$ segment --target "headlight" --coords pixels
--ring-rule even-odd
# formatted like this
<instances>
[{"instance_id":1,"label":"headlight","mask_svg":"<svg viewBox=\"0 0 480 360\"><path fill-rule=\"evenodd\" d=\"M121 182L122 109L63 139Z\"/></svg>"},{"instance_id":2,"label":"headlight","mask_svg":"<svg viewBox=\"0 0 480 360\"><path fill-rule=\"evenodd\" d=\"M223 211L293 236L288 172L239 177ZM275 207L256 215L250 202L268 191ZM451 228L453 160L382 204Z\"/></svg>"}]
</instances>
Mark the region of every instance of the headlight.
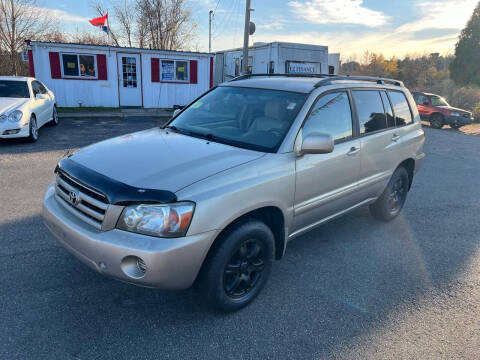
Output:
<instances>
[{"instance_id":1,"label":"headlight","mask_svg":"<svg viewBox=\"0 0 480 360\"><path fill-rule=\"evenodd\" d=\"M460 116L462 115L458 112L454 111L452 111L451 115L454 116Z\"/></svg>"},{"instance_id":2,"label":"headlight","mask_svg":"<svg viewBox=\"0 0 480 360\"><path fill-rule=\"evenodd\" d=\"M185 236L191 221L194 212L195 204L191 202L180 202L169 204L143 204L128 206L123 211L117 224L117 228L128 231L148 235L160 237L180 237Z\"/></svg>"},{"instance_id":3,"label":"headlight","mask_svg":"<svg viewBox=\"0 0 480 360\"><path fill-rule=\"evenodd\" d=\"M18 122L22 119L23 115L23 113L19 110L15 110L9 114L8 118L10 122Z\"/></svg>"},{"instance_id":4,"label":"headlight","mask_svg":"<svg viewBox=\"0 0 480 360\"><path fill-rule=\"evenodd\" d=\"M0 123L7 121L7 116L3 114L4 115L0 115Z\"/></svg>"}]
</instances>

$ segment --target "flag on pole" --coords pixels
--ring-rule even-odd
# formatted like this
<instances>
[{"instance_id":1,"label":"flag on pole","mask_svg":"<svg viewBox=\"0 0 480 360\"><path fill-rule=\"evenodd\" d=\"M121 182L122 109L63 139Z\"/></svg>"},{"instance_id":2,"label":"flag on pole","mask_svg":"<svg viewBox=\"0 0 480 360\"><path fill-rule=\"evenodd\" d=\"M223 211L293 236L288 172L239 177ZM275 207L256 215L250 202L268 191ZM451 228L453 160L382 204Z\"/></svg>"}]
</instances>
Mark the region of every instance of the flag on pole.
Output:
<instances>
[{"instance_id":1,"label":"flag on pole","mask_svg":"<svg viewBox=\"0 0 480 360\"><path fill-rule=\"evenodd\" d=\"M96 18L89 20L90 23L94 26L100 26L104 27L105 25L105 23L108 19L108 14L107 12L104 16ZM103 28L101 29L104 31L105 31Z\"/></svg>"}]
</instances>

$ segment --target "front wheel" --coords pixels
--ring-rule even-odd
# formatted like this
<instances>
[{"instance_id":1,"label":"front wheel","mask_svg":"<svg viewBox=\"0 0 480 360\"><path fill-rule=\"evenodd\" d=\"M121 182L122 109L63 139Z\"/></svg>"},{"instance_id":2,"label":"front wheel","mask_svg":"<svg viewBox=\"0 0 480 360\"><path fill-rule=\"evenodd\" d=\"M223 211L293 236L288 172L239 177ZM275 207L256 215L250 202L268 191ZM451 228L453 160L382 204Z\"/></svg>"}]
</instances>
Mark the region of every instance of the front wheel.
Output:
<instances>
[{"instance_id":1,"label":"front wheel","mask_svg":"<svg viewBox=\"0 0 480 360\"><path fill-rule=\"evenodd\" d=\"M456 130L460 129L463 125L459 124L451 124L450 127Z\"/></svg>"},{"instance_id":2,"label":"front wheel","mask_svg":"<svg viewBox=\"0 0 480 360\"><path fill-rule=\"evenodd\" d=\"M377 200L377 201L370 206L370 213L374 218L385 221L389 221L395 218L401 211L405 203L408 191L409 183L409 176L407 170L401 166L395 170L386 188L382 194Z\"/></svg>"},{"instance_id":3,"label":"front wheel","mask_svg":"<svg viewBox=\"0 0 480 360\"><path fill-rule=\"evenodd\" d=\"M219 310L227 312L238 310L250 303L260 292L264 286L269 276L274 256L274 237L269 227L261 222L253 219L237 225L216 241L220 241L219 245L212 249L200 273L196 283L196 287L213 307Z\"/></svg>"},{"instance_id":4,"label":"front wheel","mask_svg":"<svg viewBox=\"0 0 480 360\"><path fill-rule=\"evenodd\" d=\"M442 128L444 124L444 120L442 115L438 114L433 114L430 120L430 126L433 128L437 129L441 129Z\"/></svg>"},{"instance_id":5,"label":"front wheel","mask_svg":"<svg viewBox=\"0 0 480 360\"><path fill-rule=\"evenodd\" d=\"M36 118L33 116L31 116L29 124L29 135L28 140L31 142L36 142L38 139L38 128Z\"/></svg>"}]
</instances>

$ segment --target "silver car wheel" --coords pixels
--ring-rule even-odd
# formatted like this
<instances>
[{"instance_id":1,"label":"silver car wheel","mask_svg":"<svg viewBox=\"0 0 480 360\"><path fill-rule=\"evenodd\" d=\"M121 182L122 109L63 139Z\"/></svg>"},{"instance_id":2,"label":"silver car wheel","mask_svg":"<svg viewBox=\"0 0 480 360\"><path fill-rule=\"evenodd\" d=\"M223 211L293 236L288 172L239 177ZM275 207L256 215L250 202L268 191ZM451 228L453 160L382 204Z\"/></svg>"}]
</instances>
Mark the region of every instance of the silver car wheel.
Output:
<instances>
[{"instance_id":1,"label":"silver car wheel","mask_svg":"<svg viewBox=\"0 0 480 360\"><path fill-rule=\"evenodd\" d=\"M58 125L59 122L58 117L57 110L55 106L53 107L52 120L53 124Z\"/></svg>"},{"instance_id":2,"label":"silver car wheel","mask_svg":"<svg viewBox=\"0 0 480 360\"><path fill-rule=\"evenodd\" d=\"M36 120L33 116L30 120L30 135L32 140L37 140L38 138L38 129Z\"/></svg>"}]
</instances>

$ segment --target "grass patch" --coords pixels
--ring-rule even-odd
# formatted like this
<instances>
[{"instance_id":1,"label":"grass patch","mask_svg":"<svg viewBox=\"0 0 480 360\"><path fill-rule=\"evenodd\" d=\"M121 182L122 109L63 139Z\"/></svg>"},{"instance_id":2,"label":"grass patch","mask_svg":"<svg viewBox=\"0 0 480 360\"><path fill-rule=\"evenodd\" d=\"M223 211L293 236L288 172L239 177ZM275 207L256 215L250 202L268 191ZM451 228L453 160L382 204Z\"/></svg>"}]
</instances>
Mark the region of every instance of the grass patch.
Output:
<instances>
[{"instance_id":1,"label":"grass patch","mask_svg":"<svg viewBox=\"0 0 480 360\"><path fill-rule=\"evenodd\" d=\"M58 107L57 110L60 113L66 113L85 112L120 112L120 108L116 107Z\"/></svg>"}]
</instances>

